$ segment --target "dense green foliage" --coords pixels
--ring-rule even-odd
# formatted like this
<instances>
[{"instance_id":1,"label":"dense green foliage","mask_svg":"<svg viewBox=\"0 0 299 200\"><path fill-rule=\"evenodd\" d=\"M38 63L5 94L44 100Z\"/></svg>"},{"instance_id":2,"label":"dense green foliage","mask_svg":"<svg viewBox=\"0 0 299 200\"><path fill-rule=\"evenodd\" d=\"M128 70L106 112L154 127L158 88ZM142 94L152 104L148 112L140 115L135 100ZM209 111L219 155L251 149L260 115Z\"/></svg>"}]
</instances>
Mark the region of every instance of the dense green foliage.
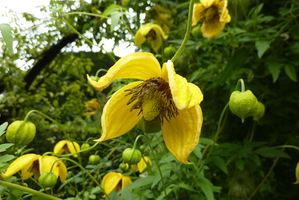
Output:
<instances>
[{"instance_id":1,"label":"dense green foliage","mask_svg":"<svg viewBox=\"0 0 299 200\"><path fill-rule=\"evenodd\" d=\"M142 173L128 169L119 169L124 148L132 148L136 137L144 133L137 127L121 137L96 144L94 140L101 136L101 116L104 105L114 92L132 80L115 81L102 92L97 91L87 82L86 74L102 77L105 73L101 69L109 69L118 58L111 52L104 51L103 39L114 39L114 48L124 41L134 45L134 35L140 26L148 22L154 22L158 13L151 7L159 5L165 9L163 13L168 15L167 24L170 28L168 39L164 40L158 53L153 51L149 42L145 42L141 47L135 47L138 52L152 52L162 64L172 57L173 53L165 53L164 49L170 46L177 50L183 41L187 26L189 1L146 0L130 0L124 7L119 1L109 0L93 1L89 3L81 1L51 1L50 7L41 9L52 17L47 22L26 13L22 17L32 24L32 29L24 29L18 25L18 18L12 18L11 24L14 40L17 44L11 53L10 39L4 34L8 34L6 25L2 25L0 76L0 142L0 170L5 171L13 159L28 153L42 154L52 151L57 142L64 139L78 142L80 145L88 143L92 148L80 153L79 158L68 157L83 166L84 170L70 160L64 160L68 170L66 183L58 182L53 190L44 191L33 178L24 181L18 173L7 179L0 178L0 196L5 199L41 199L35 194L1 186L3 180L28 187L61 198L70 200L81 199L104 199L104 193L100 183L104 175L112 171L126 173L134 182L120 192L111 192L109 199L218 199L222 200L235 199L299 199L298 185L292 183L296 182L295 169L299 159L298 153L299 131L299 86L298 82L299 70L299 2L294 0L279 1L263 0L228 0L228 9L232 19L225 27L220 35L210 40L203 38L198 25L194 27L186 46L182 53L174 63L176 72L198 86L204 94L204 101L200 104L204 118L200 142L188 159L192 164L186 165L177 161L167 149L163 141L162 132L148 134L138 140L136 148L151 159L153 164ZM260 102L264 103L266 110L264 116L257 121L248 116L242 124L241 119L231 113L227 106L231 93L241 88L236 86L240 78L244 80L246 89L251 90ZM28 146L18 146L7 142L5 138L6 122L11 123L17 120L23 120L30 110L38 110L29 115L28 120L34 123L37 129L35 139ZM69 43L34 76L32 84L26 83L26 76L56 43L73 34L79 36ZM92 99L99 103L95 115L88 114L88 103ZM75 47L90 46L90 52L75 52ZM88 161L91 155L98 155L102 158L96 162ZM17 60L28 62L25 69L19 67ZM93 47L100 49L96 52ZM143 144L145 149L139 148Z\"/></svg>"}]
</instances>

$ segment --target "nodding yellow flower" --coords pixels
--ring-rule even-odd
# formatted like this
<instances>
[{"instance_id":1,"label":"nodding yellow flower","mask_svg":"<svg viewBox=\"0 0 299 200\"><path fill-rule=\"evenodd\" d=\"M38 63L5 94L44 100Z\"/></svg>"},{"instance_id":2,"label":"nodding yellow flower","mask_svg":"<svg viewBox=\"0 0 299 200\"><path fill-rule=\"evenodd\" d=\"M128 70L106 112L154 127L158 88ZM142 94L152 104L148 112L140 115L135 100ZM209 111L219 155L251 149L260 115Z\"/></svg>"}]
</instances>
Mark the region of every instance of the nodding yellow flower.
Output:
<instances>
[{"instance_id":1,"label":"nodding yellow flower","mask_svg":"<svg viewBox=\"0 0 299 200\"><path fill-rule=\"evenodd\" d=\"M138 163L137 165L131 165L131 168L134 172L138 167L139 172L141 173L146 169L148 165L151 166L152 166L152 162L150 158L146 156L144 156Z\"/></svg>"},{"instance_id":2,"label":"nodding yellow flower","mask_svg":"<svg viewBox=\"0 0 299 200\"><path fill-rule=\"evenodd\" d=\"M192 20L192 26L196 25L200 19L204 17L204 20L202 25L201 30L203 34L203 37L210 39L211 37L215 37L219 35L222 31L224 28L225 24L230 22L231 21L231 17L229 14L227 7L227 0L220 1L218 0L201 0L201 3L194 4L194 8Z\"/></svg>"},{"instance_id":3,"label":"nodding yellow flower","mask_svg":"<svg viewBox=\"0 0 299 200\"><path fill-rule=\"evenodd\" d=\"M76 142L74 141L63 140L59 141L54 147L54 151L53 149L54 154L60 155L64 153L75 153L79 151L80 151L80 145ZM75 154L72 156L76 158L79 156L76 154Z\"/></svg>"},{"instance_id":4,"label":"nodding yellow flower","mask_svg":"<svg viewBox=\"0 0 299 200\"><path fill-rule=\"evenodd\" d=\"M2 177L6 178L10 177L16 173L21 170L21 173L24 180L30 178L33 174L36 181L40 175L44 172L50 172L51 168L52 168L52 174L53 172L58 179L58 175L59 176L62 183L66 182L67 169L63 162L59 160L60 161L54 162L59 159L58 158L54 156L43 156L36 154L26 154L18 158L10 164L5 173L2 173ZM54 165L53 169L52 167L53 163Z\"/></svg>"},{"instance_id":5,"label":"nodding yellow flower","mask_svg":"<svg viewBox=\"0 0 299 200\"><path fill-rule=\"evenodd\" d=\"M129 176L125 176L120 173L114 172L109 172L103 177L102 182L103 188L107 196L108 195L114 190L117 191L119 191L123 189L128 185L132 183L132 181L130 177Z\"/></svg>"},{"instance_id":6,"label":"nodding yellow flower","mask_svg":"<svg viewBox=\"0 0 299 200\"><path fill-rule=\"evenodd\" d=\"M164 8L159 5L157 5L152 7L151 8L151 9L147 11L146 12L145 21L146 23L151 21L154 20L153 22L156 24L160 25L166 32L169 32L170 30L170 28L173 22L173 19L171 18L171 14L170 10Z\"/></svg>"},{"instance_id":7,"label":"nodding yellow flower","mask_svg":"<svg viewBox=\"0 0 299 200\"><path fill-rule=\"evenodd\" d=\"M88 75L88 81L92 86L101 91L109 86L112 81L118 79L137 79L142 80L128 84L116 92L105 105L101 119L102 129L102 136L96 141L103 141L121 136L134 128L141 118L147 121L154 122L160 122L165 143L167 147L177 160L188 165L187 159L198 143L201 132L203 118L201 109L199 105L203 99L202 91L194 84L188 83L186 79L175 72L173 64L170 60L164 64L162 69L157 59L150 53L134 53L124 57L119 60L108 70L107 74L101 77L98 81L93 81Z\"/></svg>"},{"instance_id":8,"label":"nodding yellow flower","mask_svg":"<svg viewBox=\"0 0 299 200\"><path fill-rule=\"evenodd\" d=\"M166 40L168 37L164 32L160 26L156 24L150 23L140 27L137 31L135 35L135 44L136 46L140 46L147 40L150 42L152 47L155 52L158 52L159 48L160 48L162 43L162 39Z\"/></svg>"},{"instance_id":9,"label":"nodding yellow flower","mask_svg":"<svg viewBox=\"0 0 299 200\"><path fill-rule=\"evenodd\" d=\"M88 101L86 105L85 103L85 106L84 106L88 112L86 112L86 114L91 115L92 115L96 114L99 108L99 103L97 101L91 100L92 101Z\"/></svg>"}]
</instances>

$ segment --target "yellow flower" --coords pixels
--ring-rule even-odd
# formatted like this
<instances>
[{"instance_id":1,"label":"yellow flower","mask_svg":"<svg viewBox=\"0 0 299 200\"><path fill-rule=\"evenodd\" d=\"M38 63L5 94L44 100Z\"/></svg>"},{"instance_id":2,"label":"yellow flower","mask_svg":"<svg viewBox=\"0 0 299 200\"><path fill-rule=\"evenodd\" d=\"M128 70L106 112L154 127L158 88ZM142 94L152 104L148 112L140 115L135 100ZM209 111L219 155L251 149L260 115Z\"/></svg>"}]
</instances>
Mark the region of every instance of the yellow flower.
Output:
<instances>
[{"instance_id":1,"label":"yellow flower","mask_svg":"<svg viewBox=\"0 0 299 200\"><path fill-rule=\"evenodd\" d=\"M85 113L88 115L92 115L96 114L99 108L99 103L94 100L90 100L92 101L88 101L86 105L84 106L88 112Z\"/></svg>"},{"instance_id":2,"label":"yellow flower","mask_svg":"<svg viewBox=\"0 0 299 200\"><path fill-rule=\"evenodd\" d=\"M203 26L202 24L201 30L203 34L203 37L210 39L211 37L215 37L219 35L222 31L224 28L225 24L230 22L231 21L231 17L229 14L227 7L227 0L220 1L218 0L201 0L201 3L194 4L194 8L192 20L192 26L195 26L202 17L204 17Z\"/></svg>"},{"instance_id":3,"label":"yellow flower","mask_svg":"<svg viewBox=\"0 0 299 200\"><path fill-rule=\"evenodd\" d=\"M54 151L53 149L54 154L60 155L64 153L64 152L67 153L75 153L79 151L80 151L80 145L76 142L73 141L73 142L66 140L63 140L59 141L54 147ZM76 158L79 156L76 154L72 155Z\"/></svg>"},{"instance_id":4,"label":"yellow flower","mask_svg":"<svg viewBox=\"0 0 299 200\"><path fill-rule=\"evenodd\" d=\"M109 172L103 177L102 182L103 188L107 196L108 195L114 190L117 191L119 191L123 189L128 185L132 183L131 178L127 176L122 175L121 173L113 172Z\"/></svg>"},{"instance_id":5,"label":"yellow flower","mask_svg":"<svg viewBox=\"0 0 299 200\"><path fill-rule=\"evenodd\" d=\"M171 31L170 30L171 24L172 26L173 21L171 18L171 14L169 10L164 8L159 5L158 5L151 7L151 9L147 11L146 12L145 21L146 23L151 21L154 20L154 23L159 25L167 32Z\"/></svg>"},{"instance_id":6,"label":"yellow flower","mask_svg":"<svg viewBox=\"0 0 299 200\"><path fill-rule=\"evenodd\" d=\"M298 162L295 170L296 182L293 184L299 184L299 162Z\"/></svg>"},{"instance_id":7,"label":"yellow flower","mask_svg":"<svg viewBox=\"0 0 299 200\"><path fill-rule=\"evenodd\" d=\"M93 81L88 75L88 81L97 89L101 91L109 86L112 80L129 78L143 80L131 83L118 90L105 105L102 116L102 136L96 141L102 141L121 136L131 130L139 122L142 117L148 121L155 121L160 120L164 140L169 151L181 162L187 164L187 159L198 143L201 131L203 119L201 109L199 105L203 99L202 91L196 85L187 82L185 78L175 73L173 63L170 61L164 64L162 69L157 59L150 53L134 53L120 59L108 70L107 74L102 77L97 81Z\"/></svg>"},{"instance_id":8,"label":"yellow flower","mask_svg":"<svg viewBox=\"0 0 299 200\"><path fill-rule=\"evenodd\" d=\"M151 166L152 166L152 162L150 158L146 156L145 156L138 162L137 166L135 165L131 165L131 168L134 172L138 167L139 172L141 173L146 169L148 165Z\"/></svg>"},{"instance_id":9,"label":"yellow flower","mask_svg":"<svg viewBox=\"0 0 299 200\"><path fill-rule=\"evenodd\" d=\"M5 173L2 173L2 177L6 178L10 177L16 173L21 170L22 176L24 180L30 178L33 174L36 181L40 175L44 172L50 172L50 170L53 164L55 165L52 169L52 174L53 172L58 179L58 175L59 176L62 183L66 182L67 169L63 162L59 160L60 161L54 162L59 159L58 158L54 156L43 156L36 154L26 154L18 158L10 164Z\"/></svg>"},{"instance_id":10,"label":"yellow flower","mask_svg":"<svg viewBox=\"0 0 299 200\"><path fill-rule=\"evenodd\" d=\"M140 27L137 31L135 35L135 44L136 46L140 46L147 40L150 42L152 47L155 52L159 52L158 51L162 43L162 39L166 40L168 37L164 32L160 26L156 24L150 23Z\"/></svg>"}]
</instances>

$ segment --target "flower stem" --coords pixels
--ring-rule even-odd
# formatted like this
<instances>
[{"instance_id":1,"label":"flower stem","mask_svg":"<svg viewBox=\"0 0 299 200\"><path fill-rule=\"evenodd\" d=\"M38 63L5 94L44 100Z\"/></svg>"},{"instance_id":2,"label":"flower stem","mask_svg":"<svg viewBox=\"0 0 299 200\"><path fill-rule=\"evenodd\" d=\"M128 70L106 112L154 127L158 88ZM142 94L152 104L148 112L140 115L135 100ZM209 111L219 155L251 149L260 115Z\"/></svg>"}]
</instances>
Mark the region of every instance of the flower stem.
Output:
<instances>
[{"instance_id":1,"label":"flower stem","mask_svg":"<svg viewBox=\"0 0 299 200\"><path fill-rule=\"evenodd\" d=\"M245 90L245 84L243 79L239 79L235 88L235 91L238 90L239 85L241 84L241 92L244 92Z\"/></svg>"},{"instance_id":2,"label":"flower stem","mask_svg":"<svg viewBox=\"0 0 299 200\"><path fill-rule=\"evenodd\" d=\"M27 187L22 186L12 183L11 183L4 181L0 180L0 185L10 187L8 188L13 188L19 190L30 193L34 195L46 198L52 200L62 200L62 199L46 194L32 189Z\"/></svg>"},{"instance_id":3,"label":"flower stem","mask_svg":"<svg viewBox=\"0 0 299 200\"><path fill-rule=\"evenodd\" d=\"M186 33L183 41L180 47L174 56L172 57L171 61L173 62L177 59L184 49L186 45L189 38L192 24L193 8L194 4L194 0L190 0L189 9L188 20Z\"/></svg>"}]
</instances>

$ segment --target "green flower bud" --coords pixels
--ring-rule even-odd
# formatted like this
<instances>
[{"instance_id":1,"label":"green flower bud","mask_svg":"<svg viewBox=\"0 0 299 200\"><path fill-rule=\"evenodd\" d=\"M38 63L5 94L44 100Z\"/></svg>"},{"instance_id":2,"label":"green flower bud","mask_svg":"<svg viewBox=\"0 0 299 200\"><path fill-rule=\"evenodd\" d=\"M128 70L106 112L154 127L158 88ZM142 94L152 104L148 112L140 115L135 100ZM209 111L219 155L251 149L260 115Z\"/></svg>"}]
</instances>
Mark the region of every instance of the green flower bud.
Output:
<instances>
[{"instance_id":1,"label":"green flower bud","mask_svg":"<svg viewBox=\"0 0 299 200\"><path fill-rule=\"evenodd\" d=\"M265 108L264 104L258 101L257 108L255 112L254 112L252 116L253 118L253 120L257 121L261 118L262 118L265 112Z\"/></svg>"},{"instance_id":2,"label":"green flower bud","mask_svg":"<svg viewBox=\"0 0 299 200\"><path fill-rule=\"evenodd\" d=\"M145 152L144 151L146 147L143 145L142 144L139 148L141 152Z\"/></svg>"},{"instance_id":3,"label":"green flower bud","mask_svg":"<svg viewBox=\"0 0 299 200\"><path fill-rule=\"evenodd\" d=\"M258 106L258 101L254 94L249 90L244 91L246 92L235 91L231 94L229 102L229 107L232 113L241 118L242 122L244 122L245 118L246 118L253 115L253 114L256 110Z\"/></svg>"},{"instance_id":4,"label":"green flower bud","mask_svg":"<svg viewBox=\"0 0 299 200\"><path fill-rule=\"evenodd\" d=\"M26 145L30 143L34 138L36 133L36 128L34 124L30 122L18 121L20 120L16 121L15 121L8 126L6 133L6 137L7 141L13 143L17 145Z\"/></svg>"},{"instance_id":5,"label":"green flower bud","mask_svg":"<svg viewBox=\"0 0 299 200\"><path fill-rule=\"evenodd\" d=\"M193 28L191 34L196 38L200 38L202 34L201 31L201 27L199 26L197 26Z\"/></svg>"},{"instance_id":6,"label":"green flower bud","mask_svg":"<svg viewBox=\"0 0 299 200\"><path fill-rule=\"evenodd\" d=\"M42 173L40 177L39 176L38 181L43 188L50 188L54 187L57 182L57 178L55 174L53 173L47 172L43 172L45 173Z\"/></svg>"},{"instance_id":7,"label":"green flower bud","mask_svg":"<svg viewBox=\"0 0 299 200\"><path fill-rule=\"evenodd\" d=\"M99 163L100 163L101 158L100 157L99 155L90 155L89 158L89 163L93 164L91 165L95 165Z\"/></svg>"},{"instance_id":8,"label":"green flower bud","mask_svg":"<svg viewBox=\"0 0 299 200\"><path fill-rule=\"evenodd\" d=\"M120 163L119 166L120 169L124 171L128 168L126 164L127 163Z\"/></svg>"},{"instance_id":9,"label":"green flower bud","mask_svg":"<svg viewBox=\"0 0 299 200\"><path fill-rule=\"evenodd\" d=\"M145 133L153 133L157 132L161 130L161 121L159 120L150 121L144 120L143 118L138 122L137 127L143 131Z\"/></svg>"},{"instance_id":10,"label":"green flower bud","mask_svg":"<svg viewBox=\"0 0 299 200\"><path fill-rule=\"evenodd\" d=\"M83 143L80 148L82 150L90 148L90 145L87 143Z\"/></svg>"},{"instance_id":11,"label":"green flower bud","mask_svg":"<svg viewBox=\"0 0 299 200\"><path fill-rule=\"evenodd\" d=\"M124 161L125 162L131 165L137 164L141 159L141 152L138 150L130 148L128 148L123 151L122 157Z\"/></svg>"},{"instance_id":12,"label":"green flower bud","mask_svg":"<svg viewBox=\"0 0 299 200\"><path fill-rule=\"evenodd\" d=\"M174 56L176 52L176 50L173 46L169 46L165 48L164 49L164 55L167 57L165 58L170 58Z\"/></svg>"}]
</instances>

